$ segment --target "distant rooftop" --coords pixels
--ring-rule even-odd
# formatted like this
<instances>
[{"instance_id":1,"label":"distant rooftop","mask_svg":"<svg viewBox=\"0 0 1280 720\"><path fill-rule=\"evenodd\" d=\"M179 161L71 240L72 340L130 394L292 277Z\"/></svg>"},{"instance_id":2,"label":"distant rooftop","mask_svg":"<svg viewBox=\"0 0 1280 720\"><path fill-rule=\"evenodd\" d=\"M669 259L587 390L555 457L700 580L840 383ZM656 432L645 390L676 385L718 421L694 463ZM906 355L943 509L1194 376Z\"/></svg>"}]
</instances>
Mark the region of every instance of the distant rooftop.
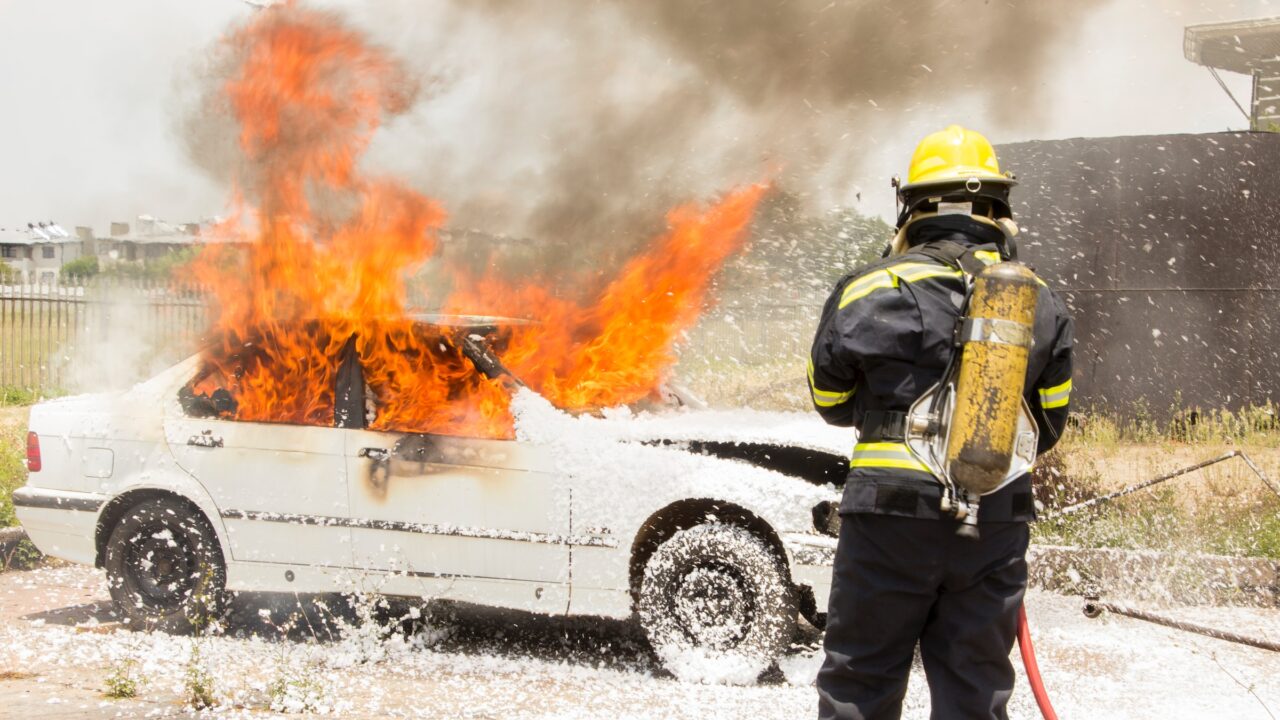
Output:
<instances>
[{"instance_id":1,"label":"distant rooftop","mask_svg":"<svg viewBox=\"0 0 1280 720\"><path fill-rule=\"evenodd\" d=\"M204 218L197 222L177 223L170 223L150 215L139 215L133 224L122 222L111 222L108 237L98 236L102 240L134 243L139 245L156 244L179 245L199 245L221 243L239 243L250 242L249 238L221 227L225 222L224 218L216 216Z\"/></svg>"},{"instance_id":2,"label":"distant rooftop","mask_svg":"<svg viewBox=\"0 0 1280 720\"><path fill-rule=\"evenodd\" d=\"M0 243L28 245L47 243L79 242L79 239L54 222L39 222L6 226L0 226Z\"/></svg>"}]
</instances>

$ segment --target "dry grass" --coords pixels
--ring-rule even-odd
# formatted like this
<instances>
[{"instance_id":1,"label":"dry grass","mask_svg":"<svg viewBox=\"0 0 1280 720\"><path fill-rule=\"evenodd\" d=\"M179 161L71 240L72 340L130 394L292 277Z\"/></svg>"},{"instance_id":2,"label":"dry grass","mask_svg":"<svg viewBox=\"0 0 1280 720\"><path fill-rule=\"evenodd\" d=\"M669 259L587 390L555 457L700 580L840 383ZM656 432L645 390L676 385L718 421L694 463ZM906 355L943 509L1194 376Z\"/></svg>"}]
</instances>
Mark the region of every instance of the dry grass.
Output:
<instances>
[{"instance_id":1,"label":"dry grass","mask_svg":"<svg viewBox=\"0 0 1280 720\"><path fill-rule=\"evenodd\" d=\"M1235 555L1280 559L1280 499L1237 457L1061 520L1038 523L1035 532L1038 540L1046 543ZM1183 468L1237 449L1247 452L1270 478L1280 478L1280 452L1273 437L1255 435L1242 442L1227 437L1195 442L1091 443L1088 438L1068 436L1056 451L1042 460L1036 494L1050 511Z\"/></svg>"}]
</instances>

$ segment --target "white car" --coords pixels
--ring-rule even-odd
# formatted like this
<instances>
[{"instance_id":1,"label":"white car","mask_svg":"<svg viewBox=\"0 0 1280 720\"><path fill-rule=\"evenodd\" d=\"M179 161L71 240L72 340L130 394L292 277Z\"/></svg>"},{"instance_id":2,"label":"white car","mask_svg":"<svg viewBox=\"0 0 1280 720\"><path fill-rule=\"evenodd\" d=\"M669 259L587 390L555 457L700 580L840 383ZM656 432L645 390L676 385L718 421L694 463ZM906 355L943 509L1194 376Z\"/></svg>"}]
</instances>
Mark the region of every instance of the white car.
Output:
<instances>
[{"instance_id":1,"label":"white car","mask_svg":"<svg viewBox=\"0 0 1280 720\"><path fill-rule=\"evenodd\" d=\"M358 589L389 595L444 599L552 614L637 617L659 656L667 660L690 651L770 661L788 647L800 615L820 627L829 590L834 539L828 526L847 464L850 432L826 427L812 415L680 409L636 414L625 408L579 417L559 411L528 389L515 389L516 440L501 440L367 430L363 413L344 428L224 420L192 401L188 386L201 364L198 355L123 393L77 396L40 403L31 410L28 444L29 482L13 495L17 513L31 540L47 555L105 568L114 602L129 623L172 631L188 630L195 602L220 602L226 591L343 592ZM430 321L453 337L480 373L506 371L481 337L494 330L479 319L452 317Z\"/></svg>"}]
</instances>

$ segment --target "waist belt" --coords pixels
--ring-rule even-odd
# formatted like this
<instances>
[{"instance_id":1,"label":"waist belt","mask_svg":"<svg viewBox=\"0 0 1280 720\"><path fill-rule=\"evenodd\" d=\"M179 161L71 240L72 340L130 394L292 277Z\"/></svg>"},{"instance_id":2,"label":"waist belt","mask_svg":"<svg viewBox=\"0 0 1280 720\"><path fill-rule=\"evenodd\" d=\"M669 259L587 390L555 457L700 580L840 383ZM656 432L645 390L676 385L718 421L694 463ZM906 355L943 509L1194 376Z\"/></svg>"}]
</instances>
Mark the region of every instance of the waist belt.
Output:
<instances>
[{"instance_id":1,"label":"waist belt","mask_svg":"<svg viewBox=\"0 0 1280 720\"><path fill-rule=\"evenodd\" d=\"M859 442L903 442L906 438L906 427L907 413L898 411L876 411L867 411L864 416L859 436Z\"/></svg>"}]
</instances>

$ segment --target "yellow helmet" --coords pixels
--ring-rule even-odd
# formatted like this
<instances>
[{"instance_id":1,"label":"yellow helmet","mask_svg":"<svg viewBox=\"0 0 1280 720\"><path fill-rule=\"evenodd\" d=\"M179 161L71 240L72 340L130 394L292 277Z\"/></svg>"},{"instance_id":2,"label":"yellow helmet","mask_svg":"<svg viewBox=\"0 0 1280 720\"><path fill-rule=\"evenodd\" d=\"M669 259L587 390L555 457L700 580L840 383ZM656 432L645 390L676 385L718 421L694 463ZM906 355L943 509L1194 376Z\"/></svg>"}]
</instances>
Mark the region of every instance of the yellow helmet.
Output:
<instances>
[{"instance_id":1,"label":"yellow helmet","mask_svg":"<svg viewBox=\"0 0 1280 720\"><path fill-rule=\"evenodd\" d=\"M1001 173L994 149L989 141L980 133L952 124L944 130L927 135L918 145L913 155L908 174L907 185L911 186L929 183L962 181L973 178L1001 181L1009 181L1007 177Z\"/></svg>"},{"instance_id":2,"label":"yellow helmet","mask_svg":"<svg viewBox=\"0 0 1280 720\"><path fill-rule=\"evenodd\" d=\"M1016 182L1012 176L1001 172L993 146L982 134L956 125L926 136L918 145L911 160L906 183L901 184L895 179L899 199L902 205L899 220L900 227L910 214L928 203L943 198L953 201L988 200L1005 216L1010 216L1008 191Z\"/></svg>"}]
</instances>

